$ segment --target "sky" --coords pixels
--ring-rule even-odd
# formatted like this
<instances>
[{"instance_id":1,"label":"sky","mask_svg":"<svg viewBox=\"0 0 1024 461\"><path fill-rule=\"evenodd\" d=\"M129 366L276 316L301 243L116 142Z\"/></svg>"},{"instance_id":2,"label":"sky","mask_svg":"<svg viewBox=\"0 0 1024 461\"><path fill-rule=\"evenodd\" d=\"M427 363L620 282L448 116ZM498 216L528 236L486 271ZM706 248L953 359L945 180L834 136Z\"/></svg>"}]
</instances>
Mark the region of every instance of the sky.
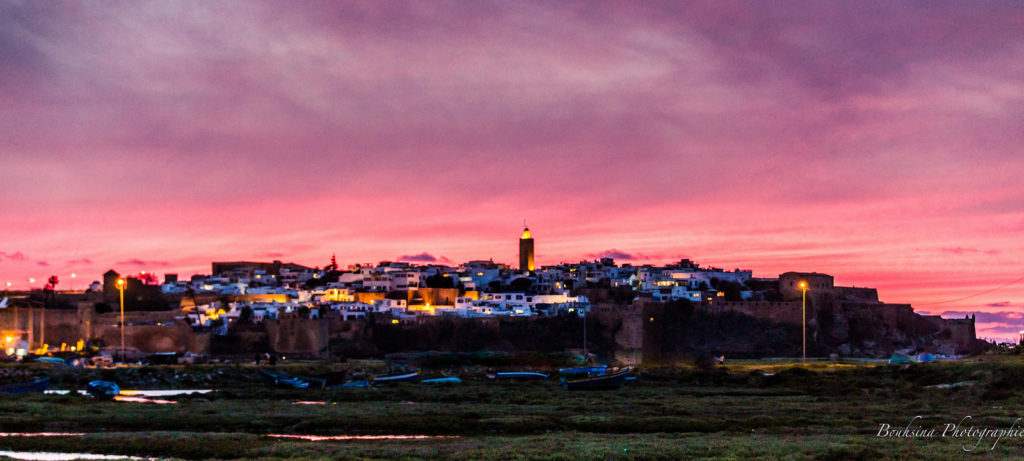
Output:
<instances>
[{"instance_id":1,"label":"sky","mask_svg":"<svg viewBox=\"0 0 1024 461\"><path fill-rule=\"evenodd\" d=\"M47 1L0 0L0 278L19 290L58 274L62 288L80 288L111 267L122 273L208 273L213 260L282 260L323 267L335 253L341 265L392 260L451 263L480 258L515 264L524 218L535 239L538 265L613 256L620 262L661 264L686 257L709 266L750 269L760 278L792 270L831 273L838 284L877 287L884 301L914 304L916 311L958 316L979 311L979 337L1009 338L1024 330L1024 3L1014 1L557 2L509 1Z\"/></svg>"}]
</instances>

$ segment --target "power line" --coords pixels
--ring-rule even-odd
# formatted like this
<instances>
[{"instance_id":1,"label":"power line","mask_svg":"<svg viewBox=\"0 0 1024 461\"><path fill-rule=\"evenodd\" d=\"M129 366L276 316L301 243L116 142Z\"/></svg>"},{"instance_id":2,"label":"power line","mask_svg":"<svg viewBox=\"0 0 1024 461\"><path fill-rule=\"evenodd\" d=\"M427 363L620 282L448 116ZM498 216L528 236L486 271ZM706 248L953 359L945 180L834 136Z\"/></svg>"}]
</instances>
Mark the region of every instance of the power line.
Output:
<instances>
[{"instance_id":1,"label":"power line","mask_svg":"<svg viewBox=\"0 0 1024 461\"><path fill-rule=\"evenodd\" d=\"M964 300L972 298L996 291L1011 285L1024 281L1024 277L1022 277L1017 279L1003 285L967 296L949 300L936 302L924 303L915 304L915 306L925 306L932 305L945 304Z\"/></svg>"}]
</instances>

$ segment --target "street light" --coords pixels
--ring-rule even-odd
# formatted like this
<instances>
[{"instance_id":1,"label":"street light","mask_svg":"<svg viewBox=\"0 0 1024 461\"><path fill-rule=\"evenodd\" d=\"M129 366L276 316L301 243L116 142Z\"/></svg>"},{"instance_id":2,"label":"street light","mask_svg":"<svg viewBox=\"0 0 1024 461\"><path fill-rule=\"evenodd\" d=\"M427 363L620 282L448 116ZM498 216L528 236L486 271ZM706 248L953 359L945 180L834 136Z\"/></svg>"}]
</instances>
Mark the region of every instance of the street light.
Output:
<instances>
[{"instance_id":1,"label":"street light","mask_svg":"<svg viewBox=\"0 0 1024 461\"><path fill-rule=\"evenodd\" d=\"M117 286L119 291L120 297L120 307L121 329L121 341L122 363L126 362L125 361L125 330L124 305L124 286L125 284L124 279L117 279Z\"/></svg>"},{"instance_id":2,"label":"street light","mask_svg":"<svg viewBox=\"0 0 1024 461\"><path fill-rule=\"evenodd\" d=\"M806 281L799 282L799 287L802 291L802 326L803 348L803 363L806 363L806 295L808 287Z\"/></svg>"},{"instance_id":3,"label":"street light","mask_svg":"<svg viewBox=\"0 0 1024 461\"><path fill-rule=\"evenodd\" d=\"M70 275L71 279L69 286L70 291L74 291L73 287L74 279L76 278L76 274L75 273L71 273Z\"/></svg>"}]
</instances>

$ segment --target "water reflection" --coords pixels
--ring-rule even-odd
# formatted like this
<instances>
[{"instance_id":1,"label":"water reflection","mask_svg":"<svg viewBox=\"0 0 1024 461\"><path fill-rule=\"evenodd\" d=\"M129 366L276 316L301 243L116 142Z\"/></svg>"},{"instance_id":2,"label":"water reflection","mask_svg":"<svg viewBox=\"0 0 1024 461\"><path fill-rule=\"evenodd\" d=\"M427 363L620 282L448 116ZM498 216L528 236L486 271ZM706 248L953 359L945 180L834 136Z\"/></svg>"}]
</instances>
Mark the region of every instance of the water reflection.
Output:
<instances>
[{"instance_id":1,"label":"water reflection","mask_svg":"<svg viewBox=\"0 0 1024 461\"><path fill-rule=\"evenodd\" d=\"M0 450L0 457L3 457L22 460L42 460L53 461L76 460L155 460L158 458L148 458L127 456L115 455L103 455L84 453L67 453L45 452L27 452L5 451Z\"/></svg>"},{"instance_id":2,"label":"water reflection","mask_svg":"<svg viewBox=\"0 0 1024 461\"><path fill-rule=\"evenodd\" d=\"M48 432L35 432L33 433L0 433L0 437L60 437L83 436L86 434L84 433L70 433Z\"/></svg>"},{"instance_id":3,"label":"water reflection","mask_svg":"<svg viewBox=\"0 0 1024 461\"><path fill-rule=\"evenodd\" d=\"M179 395L198 394L206 394L214 391L211 389L173 389L169 390L121 390L119 395L154 397L162 397ZM45 394L67 395L72 391L66 390L46 390ZM88 395L86 391L82 390L78 390L78 394Z\"/></svg>"},{"instance_id":4,"label":"water reflection","mask_svg":"<svg viewBox=\"0 0 1024 461\"><path fill-rule=\"evenodd\" d=\"M433 439L455 439L460 436L443 436L421 435L347 435L327 436L309 435L287 434L267 434L266 437L299 439L310 441L324 441L347 440L410 440Z\"/></svg>"},{"instance_id":5,"label":"water reflection","mask_svg":"<svg viewBox=\"0 0 1024 461\"><path fill-rule=\"evenodd\" d=\"M145 397L138 397L127 395L119 395L114 397L114 400L118 401L127 402L142 403L165 404L177 404L177 401L169 400L154 399L150 399Z\"/></svg>"}]
</instances>

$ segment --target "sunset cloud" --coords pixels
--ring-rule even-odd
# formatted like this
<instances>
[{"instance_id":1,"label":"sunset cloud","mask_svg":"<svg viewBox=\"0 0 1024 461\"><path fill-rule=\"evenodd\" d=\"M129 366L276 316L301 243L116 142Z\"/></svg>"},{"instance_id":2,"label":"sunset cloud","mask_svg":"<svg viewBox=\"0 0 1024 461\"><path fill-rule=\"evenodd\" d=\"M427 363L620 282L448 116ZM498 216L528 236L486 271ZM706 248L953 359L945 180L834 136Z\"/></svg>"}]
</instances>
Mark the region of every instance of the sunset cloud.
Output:
<instances>
[{"instance_id":1,"label":"sunset cloud","mask_svg":"<svg viewBox=\"0 0 1024 461\"><path fill-rule=\"evenodd\" d=\"M424 251L423 253L411 255L405 255L399 256L398 261L412 262L428 263L439 262L449 262L448 258L442 257L436 257Z\"/></svg>"},{"instance_id":2,"label":"sunset cloud","mask_svg":"<svg viewBox=\"0 0 1024 461\"><path fill-rule=\"evenodd\" d=\"M120 265L129 265L145 267L165 267L170 265L170 263L165 261L158 261L135 259L129 259L127 260L119 261L115 264Z\"/></svg>"}]
</instances>

